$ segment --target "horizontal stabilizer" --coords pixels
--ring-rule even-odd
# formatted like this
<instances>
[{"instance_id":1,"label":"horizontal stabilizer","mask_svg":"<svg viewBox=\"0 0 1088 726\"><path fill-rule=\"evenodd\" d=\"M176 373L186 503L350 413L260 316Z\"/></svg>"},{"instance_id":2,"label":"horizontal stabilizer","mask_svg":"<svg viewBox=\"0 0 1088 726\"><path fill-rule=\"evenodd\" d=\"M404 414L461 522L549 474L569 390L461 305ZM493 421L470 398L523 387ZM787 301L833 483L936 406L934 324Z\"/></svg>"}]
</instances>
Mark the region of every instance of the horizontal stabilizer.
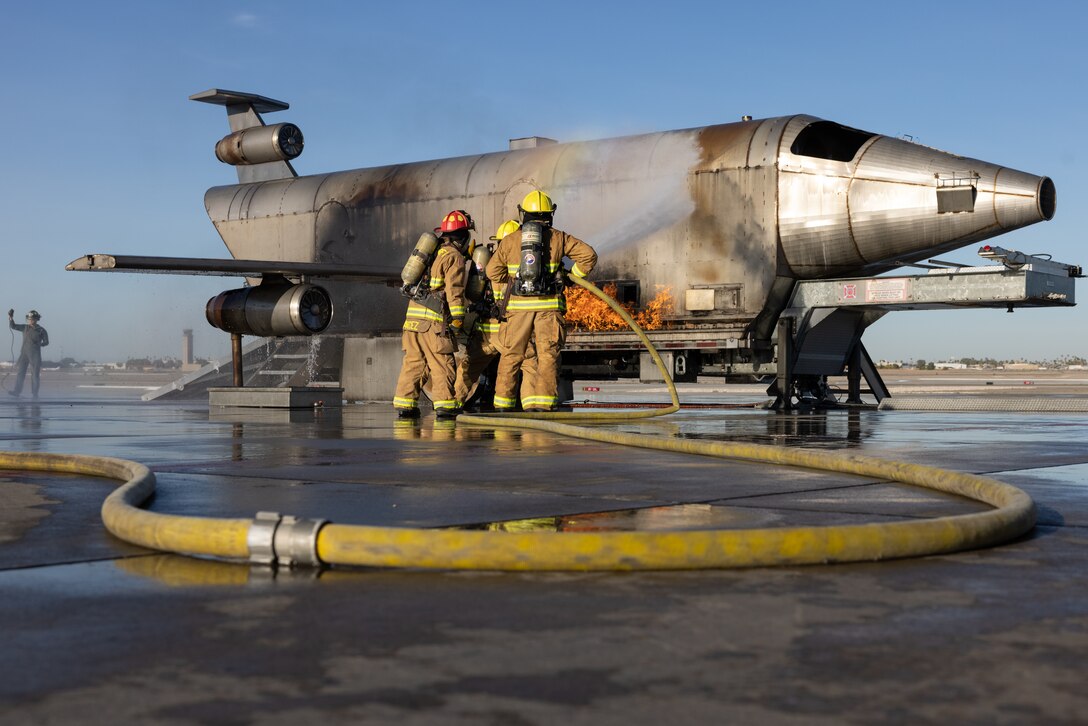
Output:
<instances>
[{"instance_id":1,"label":"horizontal stabilizer","mask_svg":"<svg viewBox=\"0 0 1088 726\"><path fill-rule=\"evenodd\" d=\"M210 89L205 91L191 95L190 100L227 106L236 105L250 105L257 113L269 113L289 109L288 103L272 99L255 94L238 92L220 89Z\"/></svg>"},{"instance_id":2,"label":"horizontal stabilizer","mask_svg":"<svg viewBox=\"0 0 1088 726\"><path fill-rule=\"evenodd\" d=\"M224 106L232 134L236 134L247 129L266 126L260 114L281 111L290 108L288 103L255 94L214 88L190 96L190 100ZM246 163L234 166L240 184L244 184L294 178L298 176L290 161L285 159L253 164ZM227 161L220 156L220 161Z\"/></svg>"},{"instance_id":3,"label":"horizontal stabilizer","mask_svg":"<svg viewBox=\"0 0 1088 726\"><path fill-rule=\"evenodd\" d=\"M280 261L140 256L129 256L98 254L89 254L78 258L67 265L65 269L71 271L97 271L249 277L276 276L351 280L392 285L401 283L400 270L374 266L361 266L332 263L315 263Z\"/></svg>"}]
</instances>

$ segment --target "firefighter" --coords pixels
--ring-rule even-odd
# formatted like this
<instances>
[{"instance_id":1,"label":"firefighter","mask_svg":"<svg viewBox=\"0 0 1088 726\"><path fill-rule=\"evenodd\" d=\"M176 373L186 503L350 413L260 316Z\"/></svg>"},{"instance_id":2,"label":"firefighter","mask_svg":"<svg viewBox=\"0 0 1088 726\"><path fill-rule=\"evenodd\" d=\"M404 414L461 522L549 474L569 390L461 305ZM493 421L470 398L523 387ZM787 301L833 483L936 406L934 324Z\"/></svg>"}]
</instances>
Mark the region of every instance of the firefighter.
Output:
<instances>
[{"instance_id":1,"label":"firefighter","mask_svg":"<svg viewBox=\"0 0 1088 726\"><path fill-rule=\"evenodd\" d=\"M591 272L597 261L597 255L593 248L581 240L551 226L556 206L545 192L533 191L526 196L518 207L521 218L521 228L507 235L499 244L487 267L487 274L493 285L505 317L496 339L501 351L494 402L497 411L511 411L516 405L516 376L523 363L530 342L535 343L537 371L523 377L521 407L527 411L549 411L558 408L557 392L559 355L565 338L564 317L566 303L562 291L565 282L562 261L566 256L574 261L570 273L583 278Z\"/></svg>"},{"instance_id":2,"label":"firefighter","mask_svg":"<svg viewBox=\"0 0 1088 726\"><path fill-rule=\"evenodd\" d=\"M45 329L38 325L41 315L35 310L29 311L26 316L26 324L14 324L14 310L9 308L9 329L21 331L23 335L21 353L17 363L17 376L14 389L8 393L17 397L21 395L26 374L29 368L31 376L32 397L37 398L39 394L41 364L41 348L49 344L48 334Z\"/></svg>"},{"instance_id":3,"label":"firefighter","mask_svg":"<svg viewBox=\"0 0 1088 726\"><path fill-rule=\"evenodd\" d=\"M479 312L466 342L466 355L458 362L455 391L457 400L463 407L473 386L479 381L481 386L485 386L485 382L479 380L494 360L501 355L497 345L497 335L500 325L500 321L492 286L483 269L474 269L470 267L470 275L477 274L483 277L483 290L480 301L472 305ZM499 226L494 236L489 238L493 243L490 247L493 254L495 245L506 236L520 227L520 223L515 220L507 220ZM535 375L536 365L535 350L530 342L522 366L523 381L527 375L530 379ZM487 387L493 389L493 380Z\"/></svg>"},{"instance_id":4,"label":"firefighter","mask_svg":"<svg viewBox=\"0 0 1088 726\"><path fill-rule=\"evenodd\" d=\"M465 260L471 253L471 231L475 228L471 218L464 210L455 210L445 216L440 227L435 229L439 244L429 265L424 268L425 279L416 287L423 291L410 299L403 328L402 341L404 356L393 403L399 418L419 418L418 398L423 385L429 379L432 401L437 418L455 418L461 410L454 394L456 335L463 327L465 312Z\"/></svg>"}]
</instances>

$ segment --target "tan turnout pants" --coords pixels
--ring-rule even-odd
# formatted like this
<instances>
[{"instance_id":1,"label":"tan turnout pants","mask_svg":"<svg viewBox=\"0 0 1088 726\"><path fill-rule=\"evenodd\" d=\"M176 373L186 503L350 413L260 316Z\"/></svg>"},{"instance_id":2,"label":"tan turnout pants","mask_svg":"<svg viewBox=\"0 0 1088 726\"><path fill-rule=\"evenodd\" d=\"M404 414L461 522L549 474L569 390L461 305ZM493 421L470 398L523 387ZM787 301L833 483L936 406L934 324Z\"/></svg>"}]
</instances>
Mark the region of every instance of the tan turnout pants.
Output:
<instances>
[{"instance_id":1,"label":"tan turnout pants","mask_svg":"<svg viewBox=\"0 0 1088 726\"><path fill-rule=\"evenodd\" d=\"M559 310L510 312L499 330L497 344L502 353L499 364L496 384L495 407L500 410L511 410L517 402L517 374L520 369L523 375L521 402L523 408L553 408L558 404L557 381L559 357L565 338L563 315ZM535 345L536 363L535 370L524 365L530 345Z\"/></svg>"},{"instance_id":2,"label":"tan turnout pants","mask_svg":"<svg viewBox=\"0 0 1088 726\"><path fill-rule=\"evenodd\" d=\"M469 337L466 347L466 355L458 362L456 371L455 390L456 399L463 405L480 376L499 352L493 341L495 334L476 331Z\"/></svg>"},{"instance_id":3,"label":"tan turnout pants","mask_svg":"<svg viewBox=\"0 0 1088 726\"><path fill-rule=\"evenodd\" d=\"M429 380L433 405L436 410L459 408L454 396L455 364L455 347L448 337L435 333L433 329L425 332L405 331L402 336L402 345L404 356L395 392L394 406L399 409L418 409L418 399L423 385Z\"/></svg>"},{"instance_id":4,"label":"tan turnout pants","mask_svg":"<svg viewBox=\"0 0 1088 726\"><path fill-rule=\"evenodd\" d=\"M497 334L477 333L469 338L466 348L466 355L460 359L457 365L455 387L456 399L463 406L484 371L501 352L497 344ZM523 397L529 395L526 380L535 380L537 367L535 346L531 340L526 349L521 367L522 384L520 390Z\"/></svg>"}]
</instances>

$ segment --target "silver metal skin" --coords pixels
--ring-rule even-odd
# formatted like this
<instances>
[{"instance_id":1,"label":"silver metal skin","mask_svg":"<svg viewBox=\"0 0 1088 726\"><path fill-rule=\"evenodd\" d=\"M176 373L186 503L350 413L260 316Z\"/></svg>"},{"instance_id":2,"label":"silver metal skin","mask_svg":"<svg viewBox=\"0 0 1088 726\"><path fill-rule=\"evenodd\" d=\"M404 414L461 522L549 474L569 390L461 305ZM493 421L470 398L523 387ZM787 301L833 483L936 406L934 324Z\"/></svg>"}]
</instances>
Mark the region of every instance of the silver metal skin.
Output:
<instances>
[{"instance_id":1,"label":"silver metal skin","mask_svg":"<svg viewBox=\"0 0 1088 726\"><path fill-rule=\"evenodd\" d=\"M895 262L912 262L1053 217L1055 202L1054 185L1049 179L954 155L899 139L873 136L848 163L783 153L780 157L780 198L779 227L787 265L795 277L806 279L877 273L890 269ZM974 203L972 212L940 214L937 210L938 193L949 181L968 191L974 187ZM798 116L787 125L782 146L790 144L813 119Z\"/></svg>"},{"instance_id":2,"label":"silver metal skin","mask_svg":"<svg viewBox=\"0 0 1088 726\"><path fill-rule=\"evenodd\" d=\"M401 266L419 233L452 208L468 209L483 229L511 218L524 195L534 189L545 189L560 205L555 225L591 243L601 256L594 279L638 280L642 304L654 296L659 286L669 286L677 303L671 315L677 322L701 325L778 317L794 280L875 274L1053 217L1055 205L1054 184L1048 179L892 138L849 129L808 116L791 116L588 142L543 145L535 148L210 188L204 199L209 216L234 257L352 265ZM337 305L337 317L326 333L368 334L399 329L404 303L395 289L332 282L327 289ZM835 135L862 142L845 161L813 155L826 147L842 151ZM699 310L683 309L689 289L722 291L697 297Z\"/></svg>"}]
</instances>

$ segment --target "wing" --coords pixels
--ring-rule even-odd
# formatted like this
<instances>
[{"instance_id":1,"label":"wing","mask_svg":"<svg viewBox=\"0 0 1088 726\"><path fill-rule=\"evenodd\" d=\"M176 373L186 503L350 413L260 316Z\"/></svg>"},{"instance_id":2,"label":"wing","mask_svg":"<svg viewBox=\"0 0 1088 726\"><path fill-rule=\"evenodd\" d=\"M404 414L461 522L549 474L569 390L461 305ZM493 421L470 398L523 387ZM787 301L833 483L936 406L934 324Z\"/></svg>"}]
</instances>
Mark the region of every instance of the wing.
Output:
<instances>
[{"instance_id":1,"label":"wing","mask_svg":"<svg viewBox=\"0 0 1088 726\"><path fill-rule=\"evenodd\" d=\"M109 255L105 254L88 254L70 262L65 269L69 271L93 271L250 277L275 276L350 280L381 284L400 285L400 270L377 266L363 266L327 263L197 258Z\"/></svg>"}]
</instances>

